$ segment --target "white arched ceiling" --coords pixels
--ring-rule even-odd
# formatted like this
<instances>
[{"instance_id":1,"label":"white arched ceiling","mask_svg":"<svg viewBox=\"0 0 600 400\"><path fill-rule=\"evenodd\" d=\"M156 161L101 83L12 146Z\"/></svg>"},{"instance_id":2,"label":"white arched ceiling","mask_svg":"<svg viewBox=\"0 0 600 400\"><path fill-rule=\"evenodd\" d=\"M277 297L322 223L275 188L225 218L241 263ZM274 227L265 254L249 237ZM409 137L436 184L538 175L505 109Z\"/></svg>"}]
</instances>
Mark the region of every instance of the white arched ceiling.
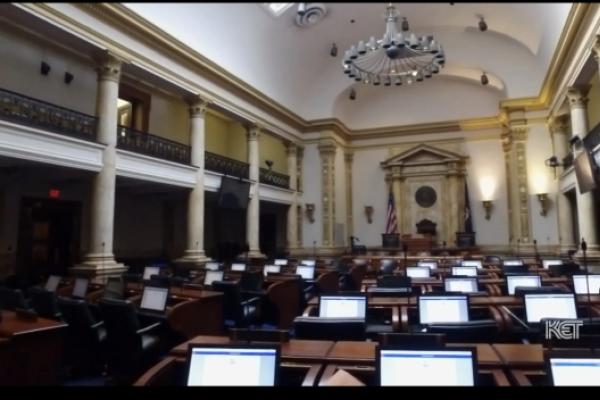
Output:
<instances>
[{"instance_id":1,"label":"white arched ceiling","mask_svg":"<svg viewBox=\"0 0 600 400\"><path fill-rule=\"evenodd\" d=\"M326 17L316 25L309 28L300 28L294 24L296 5L279 17L273 17L258 3L206 3L186 4L125 3L129 8L302 117L310 120L337 116L352 129L359 119L342 111L338 99L355 82L342 73L341 60L344 51L353 43L383 34L385 3L324 3L328 10ZM441 93L452 88L468 98L482 96L481 103L468 110L453 108L455 116L446 118L449 110L440 114L430 113L428 121L464 118L475 110L486 107L491 99L496 99L496 113L499 100L538 95L552 56L572 3L456 3L453 7L446 3L395 3L398 11L407 17L413 32L420 34L433 34L444 46L448 68L428 81L411 87L375 87L362 91L361 99L373 95L373 103L380 101L405 102L409 95L422 106L439 101ZM361 111L360 125L382 126L385 118L377 116L377 110ZM487 71L491 84L485 87L475 84L482 71ZM418 117L396 114L396 121L389 124L405 124ZM477 13L484 16L489 28L486 32L479 32ZM333 41L338 45L338 57L328 55ZM442 79L444 74L467 78L462 80ZM489 112L473 116L487 116L495 113ZM370 107L371 102L364 102L361 107Z\"/></svg>"}]
</instances>

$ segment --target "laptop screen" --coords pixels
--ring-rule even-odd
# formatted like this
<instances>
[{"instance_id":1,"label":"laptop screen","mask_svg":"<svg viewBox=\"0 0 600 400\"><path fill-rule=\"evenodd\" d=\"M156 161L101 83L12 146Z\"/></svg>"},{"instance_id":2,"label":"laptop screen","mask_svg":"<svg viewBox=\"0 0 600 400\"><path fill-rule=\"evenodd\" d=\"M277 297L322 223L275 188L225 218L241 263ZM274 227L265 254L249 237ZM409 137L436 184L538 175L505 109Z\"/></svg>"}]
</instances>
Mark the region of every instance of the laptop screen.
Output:
<instances>
[{"instance_id":1,"label":"laptop screen","mask_svg":"<svg viewBox=\"0 0 600 400\"><path fill-rule=\"evenodd\" d=\"M223 280L224 272L222 271L216 271L208 270L210 271L206 271L204 279L204 285L209 286L210 284L211 286L214 281L221 281Z\"/></svg>"},{"instance_id":2,"label":"laptop screen","mask_svg":"<svg viewBox=\"0 0 600 400\"><path fill-rule=\"evenodd\" d=\"M418 304L420 324L452 323L465 322L469 322L469 313L468 298L466 295L448 296L441 295L439 296L419 296L419 306Z\"/></svg>"},{"instance_id":3,"label":"laptop screen","mask_svg":"<svg viewBox=\"0 0 600 400\"><path fill-rule=\"evenodd\" d=\"M431 269L427 267L407 267L406 270L406 276L413 278L423 278L430 277L431 271Z\"/></svg>"},{"instance_id":4,"label":"laptop screen","mask_svg":"<svg viewBox=\"0 0 600 400\"><path fill-rule=\"evenodd\" d=\"M506 278L508 293L510 295L514 295L516 287L541 287L541 279L539 275L507 275Z\"/></svg>"},{"instance_id":5,"label":"laptop screen","mask_svg":"<svg viewBox=\"0 0 600 400\"><path fill-rule=\"evenodd\" d=\"M524 299L527 322L532 323L539 323L541 319L545 318L568 319L577 319L577 312L574 294L570 293L544 294L537 294L525 294Z\"/></svg>"},{"instance_id":6,"label":"laptop screen","mask_svg":"<svg viewBox=\"0 0 600 400\"><path fill-rule=\"evenodd\" d=\"M159 267L148 266L144 268L143 279L144 280L150 280L152 275L159 275L160 271L160 267Z\"/></svg>"},{"instance_id":7,"label":"laptop screen","mask_svg":"<svg viewBox=\"0 0 600 400\"><path fill-rule=\"evenodd\" d=\"M466 267L475 267L479 269L483 268L482 267L482 261L480 260L462 260L461 262L461 266Z\"/></svg>"},{"instance_id":8,"label":"laptop screen","mask_svg":"<svg viewBox=\"0 0 600 400\"><path fill-rule=\"evenodd\" d=\"M473 350L416 350L380 349L378 354L379 380L381 386L474 386L475 381L474 360Z\"/></svg>"},{"instance_id":9,"label":"laptop screen","mask_svg":"<svg viewBox=\"0 0 600 400\"><path fill-rule=\"evenodd\" d=\"M364 319L366 315L367 301L366 296L338 295L325 295L319 297L319 317L334 318L359 318Z\"/></svg>"},{"instance_id":10,"label":"laptop screen","mask_svg":"<svg viewBox=\"0 0 600 400\"><path fill-rule=\"evenodd\" d=\"M549 358L552 381L554 386L598 386L600 382L600 358Z\"/></svg>"},{"instance_id":11,"label":"laptop screen","mask_svg":"<svg viewBox=\"0 0 600 400\"><path fill-rule=\"evenodd\" d=\"M265 265L263 271L264 276L266 276L270 273L280 273L281 271L281 266L279 265Z\"/></svg>"},{"instance_id":12,"label":"laptop screen","mask_svg":"<svg viewBox=\"0 0 600 400\"><path fill-rule=\"evenodd\" d=\"M286 259L275 259L274 261L274 265L286 266L288 262L288 260Z\"/></svg>"},{"instance_id":13,"label":"laptop screen","mask_svg":"<svg viewBox=\"0 0 600 400\"><path fill-rule=\"evenodd\" d=\"M246 265L243 263L232 263L231 268L232 271L236 271L241 272L246 271Z\"/></svg>"},{"instance_id":14,"label":"laptop screen","mask_svg":"<svg viewBox=\"0 0 600 400\"><path fill-rule=\"evenodd\" d=\"M84 278L76 278L73 289L72 293L72 297L77 298L85 298L87 291L89 283L89 280Z\"/></svg>"},{"instance_id":15,"label":"laptop screen","mask_svg":"<svg viewBox=\"0 0 600 400\"><path fill-rule=\"evenodd\" d=\"M45 288L47 290L55 293L61 280L61 277L56 275L50 275L46 283Z\"/></svg>"},{"instance_id":16,"label":"laptop screen","mask_svg":"<svg viewBox=\"0 0 600 400\"><path fill-rule=\"evenodd\" d=\"M187 379L187 386L274 386L276 382L276 371L278 367L277 348L245 348L217 347L207 347L195 346L190 351L189 369Z\"/></svg>"},{"instance_id":17,"label":"laptop screen","mask_svg":"<svg viewBox=\"0 0 600 400\"><path fill-rule=\"evenodd\" d=\"M523 265L523 261L518 259L508 259L503 261L503 265L506 266L521 266Z\"/></svg>"},{"instance_id":18,"label":"laptop screen","mask_svg":"<svg viewBox=\"0 0 600 400\"><path fill-rule=\"evenodd\" d=\"M418 261L417 264L418 267L427 267L431 269L436 269L438 265L439 264L435 261Z\"/></svg>"},{"instance_id":19,"label":"laptop screen","mask_svg":"<svg viewBox=\"0 0 600 400\"><path fill-rule=\"evenodd\" d=\"M588 294L588 279L586 279L586 276L590 277L589 278L589 292L592 294L600 294L600 275L579 275L573 275L573 280L575 292L577 294Z\"/></svg>"},{"instance_id":20,"label":"laptop screen","mask_svg":"<svg viewBox=\"0 0 600 400\"><path fill-rule=\"evenodd\" d=\"M205 270L215 271L219 270L219 263L215 262L207 262L205 265Z\"/></svg>"},{"instance_id":21,"label":"laptop screen","mask_svg":"<svg viewBox=\"0 0 600 400\"><path fill-rule=\"evenodd\" d=\"M169 289L167 288L151 286L145 286L143 293L140 308L142 309L156 311L164 311L166 307L168 297L168 293Z\"/></svg>"},{"instance_id":22,"label":"laptop screen","mask_svg":"<svg viewBox=\"0 0 600 400\"><path fill-rule=\"evenodd\" d=\"M455 277L450 277L445 279L444 283L445 291L452 292L456 292L471 293L479 291L477 279L473 277L467 277L463 278Z\"/></svg>"},{"instance_id":23,"label":"laptop screen","mask_svg":"<svg viewBox=\"0 0 600 400\"><path fill-rule=\"evenodd\" d=\"M316 261L314 260L301 260L300 263L302 265L314 266L316 265Z\"/></svg>"},{"instance_id":24,"label":"laptop screen","mask_svg":"<svg viewBox=\"0 0 600 400\"><path fill-rule=\"evenodd\" d=\"M297 275L301 275L303 279L307 280L311 280L314 279L315 268L312 266L301 265L296 267L296 273Z\"/></svg>"},{"instance_id":25,"label":"laptop screen","mask_svg":"<svg viewBox=\"0 0 600 400\"><path fill-rule=\"evenodd\" d=\"M549 266L552 265L561 265L563 264L562 260L555 259L553 260L542 260L543 268L545 269L549 269Z\"/></svg>"},{"instance_id":26,"label":"laptop screen","mask_svg":"<svg viewBox=\"0 0 600 400\"><path fill-rule=\"evenodd\" d=\"M459 267L452 267L452 275L465 276L477 276L477 267L473 266L461 266Z\"/></svg>"}]
</instances>

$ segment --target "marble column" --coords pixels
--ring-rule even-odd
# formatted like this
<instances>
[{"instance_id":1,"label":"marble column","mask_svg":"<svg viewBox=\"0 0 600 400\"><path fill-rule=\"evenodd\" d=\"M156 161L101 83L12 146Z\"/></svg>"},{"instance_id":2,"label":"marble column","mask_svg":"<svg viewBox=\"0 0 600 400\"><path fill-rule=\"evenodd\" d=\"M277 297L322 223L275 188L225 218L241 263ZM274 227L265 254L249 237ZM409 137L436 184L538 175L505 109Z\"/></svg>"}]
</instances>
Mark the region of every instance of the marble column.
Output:
<instances>
[{"instance_id":1,"label":"marble column","mask_svg":"<svg viewBox=\"0 0 600 400\"><path fill-rule=\"evenodd\" d=\"M247 134L248 145L247 145L249 169L249 179L251 182L251 197L248 204L247 211L247 233L246 237L249 248L248 258L267 258L261 252L259 246L259 221L260 215L259 186L259 139L262 127L256 124L253 124L248 127Z\"/></svg>"},{"instance_id":2,"label":"marble column","mask_svg":"<svg viewBox=\"0 0 600 400\"><path fill-rule=\"evenodd\" d=\"M187 239L187 246L183 257L177 262L186 263L198 266L203 265L208 259L205 254L204 249L204 172L205 150L205 118L208 102L204 99L198 97L191 100L189 109L190 121L191 165L197 167L196 174L196 182L194 187L190 192L188 196Z\"/></svg>"},{"instance_id":3,"label":"marble column","mask_svg":"<svg viewBox=\"0 0 600 400\"><path fill-rule=\"evenodd\" d=\"M291 142L286 144L287 156L287 169L290 181L289 188L294 191L292 197L292 202L288 208L287 217L287 247L290 254L297 250L299 246L298 241L298 229L297 225L298 221L298 210L297 173L298 171L297 160L298 147L295 143Z\"/></svg>"},{"instance_id":4,"label":"marble column","mask_svg":"<svg viewBox=\"0 0 600 400\"><path fill-rule=\"evenodd\" d=\"M113 252L114 216L116 181L116 170L115 166L117 137L118 109L117 105L121 67L121 61L111 55L107 54L97 67L98 79L96 110L97 120L97 141L107 146L103 151L103 167L93 178L91 195L90 230L89 251L84 255L82 264L72 268L73 272L96 277L101 282L103 277L122 273L126 269L124 265L116 263Z\"/></svg>"},{"instance_id":5,"label":"marble column","mask_svg":"<svg viewBox=\"0 0 600 400\"><path fill-rule=\"evenodd\" d=\"M353 178L352 170L354 154L352 150L347 150L344 154L345 168L346 192L346 212L347 240L349 240L350 236L354 236L353 221L353 188L352 182Z\"/></svg>"},{"instance_id":6,"label":"marble column","mask_svg":"<svg viewBox=\"0 0 600 400\"><path fill-rule=\"evenodd\" d=\"M590 191L582 194L579 189L579 184L577 184L576 194L577 204L577 214L580 238L577 239L579 243L582 237L587 243L589 253L597 253L600 249L598 245L598 239L596 227L596 211L594 201L594 193ZM569 87L567 93L571 116L572 136L577 136L582 140L588 133L587 112L586 107L587 99L586 97L589 87ZM574 146L574 157L576 158L583 150L581 142Z\"/></svg>"},{"instance_id":7,"label":"marble column","mask_svg":"<svg viewBox=\"0 0 600 400\"><path fill-rule=\"evenodd\" d=\"M337 147L335 141L331 139L324 139L319 142L318 147L321 159L321 164L322 168L321 172L322 192L322 225L323 229L322 238L322 246L325 248L330 248L334 246L335 209L335 156Z\"/></svg>"}]
</instances>

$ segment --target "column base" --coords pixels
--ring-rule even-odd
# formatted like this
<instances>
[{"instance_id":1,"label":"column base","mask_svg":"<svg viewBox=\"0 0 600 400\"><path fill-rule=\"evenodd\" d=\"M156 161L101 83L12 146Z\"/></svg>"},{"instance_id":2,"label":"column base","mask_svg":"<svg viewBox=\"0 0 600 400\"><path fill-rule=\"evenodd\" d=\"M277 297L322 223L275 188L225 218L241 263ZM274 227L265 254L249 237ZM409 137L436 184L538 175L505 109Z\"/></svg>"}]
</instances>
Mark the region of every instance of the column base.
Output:
<instances>
[{"instance_id":1,"label":"column base","mask_svg":"<svg viewBox=\"0 0 600 400\"><path fill-rule=\"evenodd\" d=\"M256 249L257 250L252 250L248 251L247 256L247 258L252 259L266 259L267 257L266 255L260 252L260 250Z\"/></svg>"},{"instance_id":2,"label":"column base","mask_svg":"<svg viewBox=\"0 0 600 400\"><path fill-rule=\"evenodd\" d=\"M304 254L305 252L305 250L303 248L299 247L290 247L286 249L288 252L290 257L296 257Z\"/></svg>"},{"instance_id":3,"label":"column base","mask_svg":"<svg viewBox=\"0 0 600 400\"><path fill-rule=\"evenodd\" d=\"M185 250L184 254L181 258L174 260L174 263L183 267L190 268L190 269L199 268L203 267L206 263L212 261L212 259L206 256L205 252L202 250Z\"/></svg>"},{"instance_id":4,"label":"column base","mask_svg":"<svg viewBox=\"0 0 600 400\"><path fill-rule=\"evenodd\" d=\"M586 252L586 263L589 268L590 273L596 273L600 272L600 267L596 267L600 262L600 247L597 245L588 245L588 248ZM585 270L584 265L583 252L580 250L578 250L573 257L576 262L579 263L582 269Z\"/></svg>"},{"instance_id":5,"label":"column base","mask_svg":"<svg viewBox=\"0 0 600 400\"><path fill-rule=\"evenodd\" d=\"M120 276L129 269L123 264L115 262L113 255L90 254L85 256L85 260L80 264L75 266L69 270L73 274L88 277L93 283L105 283L108 279L108 277L115 276Z\"/></svg>"}]
</instances>

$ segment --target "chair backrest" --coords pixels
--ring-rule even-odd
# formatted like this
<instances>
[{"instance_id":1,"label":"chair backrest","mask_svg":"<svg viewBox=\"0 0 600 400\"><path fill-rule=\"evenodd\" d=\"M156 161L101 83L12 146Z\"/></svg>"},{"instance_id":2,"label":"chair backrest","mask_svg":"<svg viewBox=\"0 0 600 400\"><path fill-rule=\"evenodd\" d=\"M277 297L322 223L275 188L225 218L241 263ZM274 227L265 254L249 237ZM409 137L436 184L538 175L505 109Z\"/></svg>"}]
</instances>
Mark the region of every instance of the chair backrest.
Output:
<instances>
[{"instance_id":1,"label":"chair backrest","mask_svg":"<svg viewBox=\"0 0 600 400\"><path fill-rule=\"evenodd\" d=\"M355 266L351 268L349 273L351 278L352 284L352 290L360 290L361 288L362 281L366 273L366 266Z\"/></svg>"},{"instance_id":2,"label":"chair backrest","mask_svg":"<svg viewBox=\"0 0 600 400\"><path fill-rule=\"evenodd\" d=\"M325 293L329 292L330 293L339 291L339 277L340 275L338 271L329 271L318 276L316 280L316 285L319 293Z\"/></svg>"},{"instance_id":3,"label":"chair backrest","mask_svg":"<svg viewBox=\"0 0 600 400\"><path fill-rule=\"evenodd\" d=\"M391 275L383 276L377 279L377 287L388 288L402 288L411 287L412 281L411 277Z\"/></svg>"},{"instance_id":4,"label":"chair backrest","mask_svg":"<svg viewBox=\"0 0 600 400\"><path fill-rule=\"evenodd\" d=\"M522 297L526 294L545 293L549 294L556 293L565 293L566 291L560 287L554 286L527 287L521 287L517 286L515 289L515 296Z\"/></svg>"},{"instance_id":5,"label":"chair backrest","mask_svg":"<svg viewBox=\"0 0 600 400\"><path fill-rule=\"evenodd\" d=\"M125 300L120 300L103 298L99 302L100 308L107 332L108 340L114 343L120 343L122 344L131 343L141 344L141 339L137 332L140 328L140 324L137 315L135 306L132 302Z\"/></svg>"},{"instance_id":6,"label":"chair backrest","mask_svg":"<svg viewBox=\"0 0 600 400\"><path fill-rule=\"evenodd\" d=\"M397 266L396 260L386 259L381 261L380 273L383 275L392 275Z\"/></svg>"},{"instance_id":7,"label":"chair backrest","mask_svg":"<svg viewBox=\"0 0 600 400\"><path fill-rule=\"evenodd\" d=\"M499 266L502 264L502 260L501 257L492 255L488 255L490 256L485 256L483 259L483 264L488 265Z\"/></svg>"},{"instance_id":8,"label":"chair backrest","mask_svg":"<svg viewBox=\"0 0 600 400\"><path fill-rule=\"evenodd\" d=\"M0 307L3 309L14 311L18 308L27 309L28 307L25 297L23 293L20 289L12 289L5 287L0 287Z\"/></svg>"},{"instance_id":9,"label":"chair backrest","mask_svg":"<svg viewBox=\"0 0 600 400\"><path fill-rule=\"evenodd\" d=\"M261 291L263 286L264 280L264 275L260 272L255 272L245 271L241 273L239 283L241 291Z\"/></svg>"},{"instance_id":10,"label":"chair backrest","mask_svg":"<svg viewBox=\"0 0 600 400\"><path fill-rule=\"evenodd\" d=\"M379 343L383 346L389 345L394 346L398 346L410 348L421 348L425 347L430 348L441 348L445 347L446 337L444 333L380 333L378 336Z\"/></svg>"},{"instance_id":11,"label":"chair backrest","mask_svg":"<svg viewBox=\"0 0 600 400\"><path fill-rule=\"evenodd\" d=\"M459 323L437 324L429 325L427 329L428 333L442 333L446 335L447 342L458 342L462 343L471 342L485 342L490 343L495 341L498 335L498 327L496 321L492 319L488 319L484 320L475 320Z\"/></svg>"},{"instance_id":12,"label":"chair backrest","mask_svg":"<svg viewBox=\"0 0 600 400\"><path fill-rule=\"evenodd\" d=\"M109 277L106 284L103 295L103 299L108 299L123 300L125 297L125 285L123 279L120 277Z\"/></svg>"},{"instance_id":13,"label":"chair backrest","mask_svg":"<svg viewBox=\"0 0 600 400\"><path fill-rule=\"evenodd\" d=\"M364 341L366 338L366 325L364 320L336 318L308 317L301 316L296 318L293 323L294 327L294 335L296 339L321 340L327 340L340 341L347 340Z\"/></svg>"},{"instance_id":14,"label":"chair backrest","mask_svg":"<svg viewBox=\"0 0 600 400\"><path fill-rule=\"evenodd\" d=\"M237 322L241 321L243 316L243 311L241 305L242 299L239 283L226 281L214 281L212 284L212 290L224 293L223 294L223 307L224 319L229 320L233 320Z\"/></svg>"},{"instance_id":15,"label":"chair backrest","mask_svg":"<svg viewBox=\"0 0 600 400\"><path fill-rule=\"evenodd\" d=\"M57 298L55 293L44 288L36 286L29 288L28 292L31 306L40 317L52 319L56 319L60 318L60 310L58 306Z\"/></svg>"},{"instance_id":16,"label":"chair backrest","mask_svg":"<svg viewBox=\"0 0 600 400\"><path fill-rule=\"evenodd\" d=\"M76 333L75 337L87 335L93 337L91 334L93 325L97 323L87 303L81 299L75 299L63 297L59 297L57 301L64 320L68 324L71 331Z\"/></svg>"},{"instance_id":17,"label":"chair backrest","mask_svg":"<svg viewBox=\"0 0 600 400\"><path fill-rule=\"evenodd\" d=\"M559 265L551 265L548 267L550 275L557 277L560 276L571 276L575 274L581 273L580 265L573 263L566 263Z\"/></svg>"},{"instance_id":18,"label":"chair backrest","mask_svg":"<svg viewBox=\"0 0 600 400\"><path fill-rule=\"evenodd\" d=\"M503 265L502 268L503 273L506 274L526 273L529 272L528 268L526 264L522 264L524 265Z\"/></svg>"},{"instance_id":19,"label":"chair backrest","mask_svg":"<svg viewBox=\"0 0 600 400\"><path fill-rule=\"evenodd\" d=\"M302 302L301 297L303 296L301 279L287 279L271 285L268 289L266 294L272 304L274 304L277 310L278 329L290 329L293 325L294 319L302 313Z\"/></svg>"},{"instance_id":20,"label":"chair backrest","mask_svg":"<svg viewBox=\"0 0 600 400\"><path fill-rule=\"evenodd\" d=\"M231 328L229 331L231 341L241 341L272 342L288 342L290 338L289 330L279 329L258 329L236 328Z\"/></svg>"}]
</instances>

